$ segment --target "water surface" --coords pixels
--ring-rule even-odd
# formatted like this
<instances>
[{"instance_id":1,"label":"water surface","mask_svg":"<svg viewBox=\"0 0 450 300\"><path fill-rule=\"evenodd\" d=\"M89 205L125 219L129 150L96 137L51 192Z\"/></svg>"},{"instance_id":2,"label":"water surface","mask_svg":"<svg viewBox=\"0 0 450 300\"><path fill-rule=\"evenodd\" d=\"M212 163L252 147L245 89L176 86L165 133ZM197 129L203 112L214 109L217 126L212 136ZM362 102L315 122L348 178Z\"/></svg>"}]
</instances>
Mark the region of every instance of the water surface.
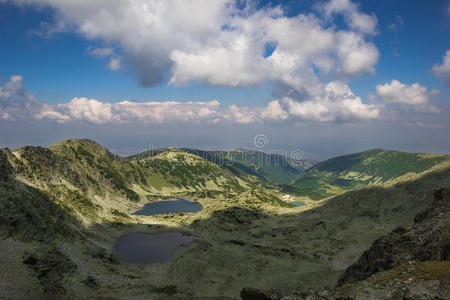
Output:
<instances>
[{"instance_id":1,"label":"water surface","mask_svg":"<svg viewBox=\"0 0 450 300\"><path fill-rule=\"evenodd\" d=\"M148 216L160 214L178 213L187 212L197 212L202 210L203 208L201 204L197 202L188 201L188 200L179 198L181 199L154 202L146 204L143 208L139 210L134 213L136 215L143 215Z\"/></svg>"},{"instance_id":2,"label":"water surface","mask_svg":"<svg viewBox=\"0 0 450 300\"><path fill-rule=\"evenodd\" d=\"M185 245L197 239L196 237L184 235L178 232L167 232L163 233L150 234L146 233L132 233L122 236L117 240L114 248L117 254L124 258L128 263L164 263L170 261L173 253Z\"/></svg>"},{"instance_id":3,"label":"water surface","mask_svg":"<svg viewBox=\"0 0 450 300\"><path fill-rule=\"evenodd\" d=\"M303 202L291 202L292 205L297 206L303 206L306 204Z\"/></svg>"}]
</instances>

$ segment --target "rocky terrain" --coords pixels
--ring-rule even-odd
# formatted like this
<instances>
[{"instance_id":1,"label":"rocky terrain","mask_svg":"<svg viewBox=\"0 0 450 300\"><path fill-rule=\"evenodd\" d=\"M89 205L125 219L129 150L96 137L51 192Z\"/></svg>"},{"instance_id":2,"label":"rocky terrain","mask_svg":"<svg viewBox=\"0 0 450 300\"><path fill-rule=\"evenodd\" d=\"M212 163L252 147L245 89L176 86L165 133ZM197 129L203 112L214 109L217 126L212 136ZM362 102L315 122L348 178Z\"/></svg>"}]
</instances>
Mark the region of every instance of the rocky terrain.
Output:
<instances>
[{"instance_id":1,"label":"rocky terrain","mask_svg":"<svg viewBox=\"0 0 450 300\"><path fill-rule=\"evenodd\" d=\"M362 299L366 297L388 298L395 295L399 298L450 298L450 189L439 189L434 192L434 201L422 212L416 215L413 225L407 228L401 227L397 228L389 234L378 239L372 245L355 263L348 267L338 282L337 295L352 295L356 298Z\"/></svg>"},{"instance_id":2,"label":"rocky terrain","mask_svg":"<svg viewBox=\"0 0 450 300\"><path fill-rule=\"evenodd\" d=\"M374 243L368 250L364 252L360 259L348 268L340 279L339 285L367 279L370 275L386 270L391 269L402 264L412 261L439 261L450 260L450 190L442 189L438 189L434 194L435 199L427 209L416 216L414 225L409 228L405 228L401 227L397 228L388 235L377 239Z\"/></svg>"},{"instance_id":3,"label":"rocky terrain","mask_svg":"<svg viewBox=\"0 0 450 300\"><path fill-rule=\"evenodd\" d=\"M364 251L360 258L346 269L338 281L337 288L320 291L313 291L308 293L296 291L284 291L276 290L264 291L252 288L244 288L241 292L242 299L305 299L309 297L326 300L338 299L450 299L450 190L441 188L434 192L434 199L425 210L417 214L414 220L414 224L408 227L398 227L388 234L377 239L368 250Z\"/></svg>"},{"instance_id":4,"label":"rocky terrain","mask_svg":"<svg viewBox=\"0 0 450 300\"><path fill-rule=\"evenodd\" d=\"M397 281L407 280L411 264L416 271L412 276L415 286L445 298L445 281L436 292L437 281L447 277L448 233L448 199L446 189L450 189L450 164L445 160L421 172L402 177L392 184L371 186L319 201L306 200L304 206L296 207L281 200L278 186L237 167L227 167L179 149L161 149L147 156L137 156L126 159L115 156L95 142L87 140L67 140L47 148L27 146L13 151L6 149L0 150L0 267L0 297L8 299L27 298L48 298L67 299L90 298L128 299L133 298L168 299L214 298L219 296L234 299L258 295L278 299L302 299L310 296L366 299L364 295L387 295L377 287L378 281L401 287ZM196 241L176 252L169 263L138 265L125 262L114 250L116 238L131 232L158 233L175 231L200 237ZM145 216L132 214L147 203L163 199L173 199L181 196L198 202L204 207L200 212ZM362 294L367 289L373 289L373 294ZM381 255L390 248L390 256Z\"/></svg>"}]
</instances>

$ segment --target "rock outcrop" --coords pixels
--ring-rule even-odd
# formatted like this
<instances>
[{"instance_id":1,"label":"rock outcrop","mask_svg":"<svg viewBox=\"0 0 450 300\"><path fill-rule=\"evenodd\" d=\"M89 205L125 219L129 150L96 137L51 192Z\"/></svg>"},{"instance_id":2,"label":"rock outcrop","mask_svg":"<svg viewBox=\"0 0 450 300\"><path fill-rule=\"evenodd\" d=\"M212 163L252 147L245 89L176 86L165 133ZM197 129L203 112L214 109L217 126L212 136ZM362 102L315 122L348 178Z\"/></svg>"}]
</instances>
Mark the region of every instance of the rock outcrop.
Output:
<instances>
[{"instance_id":1,"label":"rock outcrop","mask_svg":"<svg viewBox=\"0 0 450 300\"><path fill-rule=\"evenodd\" d=\"M439 189L434 194L435 198L433 202L424 212L420 213L416 216L414 225L407 229L400 227L391 232L389 235L379 238L354 264L347 268L344 274L339 280L338 285L364 280L370 276L381 271L387 270L411 261L423 262L426 261L441 261L450 259L450 190L446 189Z\"/></svg>"}]
</instances>

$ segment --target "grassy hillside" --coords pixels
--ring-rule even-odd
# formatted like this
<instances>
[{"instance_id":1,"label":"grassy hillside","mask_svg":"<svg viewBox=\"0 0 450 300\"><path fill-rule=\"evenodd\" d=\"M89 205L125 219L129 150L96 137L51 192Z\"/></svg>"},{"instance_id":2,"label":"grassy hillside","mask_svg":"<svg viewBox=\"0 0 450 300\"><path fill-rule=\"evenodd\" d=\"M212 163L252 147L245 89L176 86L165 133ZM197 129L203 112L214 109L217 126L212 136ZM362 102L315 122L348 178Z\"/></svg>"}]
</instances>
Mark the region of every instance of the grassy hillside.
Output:
<instances>
[{"instance_id":1,"label":"grassy hillside","mask_svg":"<svg viewBox=\"0 0 450 300\"><path fill-rule=\"evenodd\" d=\"M226 168L195 155L173 148L163 149L148 157L137 157L133 159L125 159L112 154L105 148L93 141L85 139L73 139L60 142L47 148L30 146L26 146L13 151L6 148L0 150L0 232L6 236L45 239L42 234L46 230L52 237L73 235L73 227L104 222L114 222L128 219L128 213L148 202L159 199L180 197L217 199L218 202L229 198L230 206L238 199L257 206L265 205L290 206L275 196L273 192L265 189L265 184L257 178L237 168L238 172L233 169Z\"/></svg>"},{"instance_id":2,"label":"grassy hillside","mask_svg":"<svg viewBox=\"0 0 450 300\"><path fill-rule=\"evenodd\" d=\"M228 155L232 160L247 166L255 171L260 176L276 184L288 183L304 170L300 167L294 167L287 156L280 154L267 153L260 151L254 151L242 149L232 151L228 151Z\"/></svg>"},{"instance_id":3,"label":"grassy hillside","mask_svg":"<svg viewBox=\"0 0 450 300\"><path fill-rule=\"evenodd\" d=\"M90 222L111 216L111 210L121 210L133 203L145 202L156 197L173 197L191 195L220 195L230 198L245 193L266 194L260 180L244 172L238 176L228 169L192 154L175 149L165 149L152 156L140 159L125 159L112 154L106 149L93 141L84 139L78 140L74 139L60 142L47 148L28 146L12 151L2 148L2 167L0 177L17 180L16 186L23 184L38 192L50 195L51 200L71 215L81 217L86 222ZM281 206L286 203L271 197L270 202L278 202ZM264 195L260 199L266 199Z\"/></svg>"},{"instance_id":4,"label":"grassy hillside","mask_svg":"<svg viewBox=\"0 0 450 300\"><path fill-rule=\"evenodd\" d=\"M104 148L92 141L86 140L70 140L48 147L51 152L69 162L72 169L84 169L84 175L93 179L88 181L95 182L100 180L119 192L129 200L138 201L147 195L154 194L170 194L178 192L209 190L225 191L230 193L241 192L246 184L243 180L239 180L232 172L197 156L172 148L162 149L148 157L137 157L130 159L124 159L114 155Z\"/></svg>"},{"instance_id":5,"label":"grassy hillside","mask_svg":"<svg viewBox=\"0 0 450 300\"><path fill-rule=\"evenodd\" d=\"M428 170L433 167L449 159L449 155L440 155L413 153L409 153L379 149L375 149L359 153L342 156L327 160L316 165L303 174L299 175L290 185L283 186L284 191L307 197L316 200L374 184L382 184L391 183L405 175L418 174Z\"/></svg>"},{"instance_id":6,"label":"grassy hillside","mask_svg":"<svg viewBox=\"0 0 450 300\"><path fill-rule=\"evenodd\" d=\"M239 169L249 174L255 175L272 183L279 184L286 184L290 182L305 170L313 165L317 162L310 160L296 160L288 157L282 154L268 153L254 150L236 149L228 151L206 151L191 149L183 149L184 151L195 154L201 157L231 169Z\"/></svg>"},{"instance_id":7,"label":"grassy hillside","mask_svg":"<svg viewBox=\"0 0 450 300\"><path fill-rule=\"evenodd\" d=\"M213 190L229 192L238 191L244 191L238 179L231 171L216 164L203 159L195 155L174 149L169 149L149 158L131 160L131 164L139 167L146 172L148 177L147 183L157 189L167 187L172 188L192 190ZM243 175L241 179L247 179L248 175L245 178Z\"/></svg>"},{"instance_id":8,"label":"grassy hillside","mask_svg":"<svg viewBox=\"0 0 450 300\"><path fill-rule=\"evenodd\" d=\"M275 184L288 184L300 174L317 163L317 161L296 159L290 158L282 154L270 153L255 150L235 149L227 151L213 150L200 150L188 148L181 148L179 149L169 148L147 151L137 155L130 156L129 159L133 160L151 157L166 151L181 151L196 155L204 159L219 165L230 170L237 176L246 176L249 174L268 181Z\"/></svg>"},{"instance_id":9,"label":"grassy hillside","mask_svg":"<svg viewBox=\"0 0 450 300\"><path fill-rule=\"evenodd\" d=\"M357 260L374 241L399 226L410 226L414 221L414 217L431 203L434 189L450 186L450 164L388 187L372 187L346 193L327 200L309 202L303 207L283 206L270 190L265 189L261 181L250 175L239 177L229 169L196 156L179 150L167 149L149 157L130 160L116 157L94 142L87 140L69 140L47 148L26 147L13 151L3 149L0 153L0 264L1 298L57 299L100 298L135 298L166 299L172 297L183 299L224 297L237 298L244 287L306 293L311 289L321 289L334 286L346 268ZM175 231L202 237L176 253L169 264L135 265L127 263L114 254L114 243L119 236L132 232L156 233ZM182 195L200 202L205 209L196 213L147 216L136 216L131 213L151 200ZM138 195L138 200L128 196L124 188L131 190Z\"/></svg>"}]
</instances>

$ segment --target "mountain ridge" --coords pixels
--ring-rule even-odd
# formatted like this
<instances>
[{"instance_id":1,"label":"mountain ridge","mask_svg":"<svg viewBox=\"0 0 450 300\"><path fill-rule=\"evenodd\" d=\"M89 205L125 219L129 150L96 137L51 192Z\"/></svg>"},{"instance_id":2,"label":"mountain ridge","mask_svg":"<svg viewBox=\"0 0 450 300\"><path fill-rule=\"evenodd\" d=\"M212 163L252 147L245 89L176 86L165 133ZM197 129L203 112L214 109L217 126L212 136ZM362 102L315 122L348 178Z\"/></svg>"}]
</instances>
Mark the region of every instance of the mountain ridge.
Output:
<instances>
[{"instance_id":1,"label":"mountain ridge","mask_svg":"<svg viewBox=\"0 0 450 300\"><path fill-rule=\"evenodd\" d=\"M315 165L299 176L290 184L283 186L283 191L290 192L316 200L321 199L342 193L349 190L356 189L375 184L387 184L410 173L418 174L424 172L433 167L450 159L450 155L446 154L411 153L392 150L388 150L379 148L340 156L326 160Z\"/></svg>"},{"instance_id":2,"label":"mountain ridge","mask_svg":"<svg viewBox=\"0 0 450 300\"><path fill-rule=\"evenodd\" d=\"M316 161L306 159L304 160L293 159L284 154L278 153L265 152L258 150L249 150L240 148L228 150L203 150L179 147L170 149L173 151L183 151L194 154L207 160L228 168L233 171L239 173L240 170L275 184L284 183L288 183L298 175L316 163ZM146 151L135 155L129 156L128 159L136 159L140 157L150 157L168 149L167 147L158 149Z\"/></svg>"}]
</instances>

